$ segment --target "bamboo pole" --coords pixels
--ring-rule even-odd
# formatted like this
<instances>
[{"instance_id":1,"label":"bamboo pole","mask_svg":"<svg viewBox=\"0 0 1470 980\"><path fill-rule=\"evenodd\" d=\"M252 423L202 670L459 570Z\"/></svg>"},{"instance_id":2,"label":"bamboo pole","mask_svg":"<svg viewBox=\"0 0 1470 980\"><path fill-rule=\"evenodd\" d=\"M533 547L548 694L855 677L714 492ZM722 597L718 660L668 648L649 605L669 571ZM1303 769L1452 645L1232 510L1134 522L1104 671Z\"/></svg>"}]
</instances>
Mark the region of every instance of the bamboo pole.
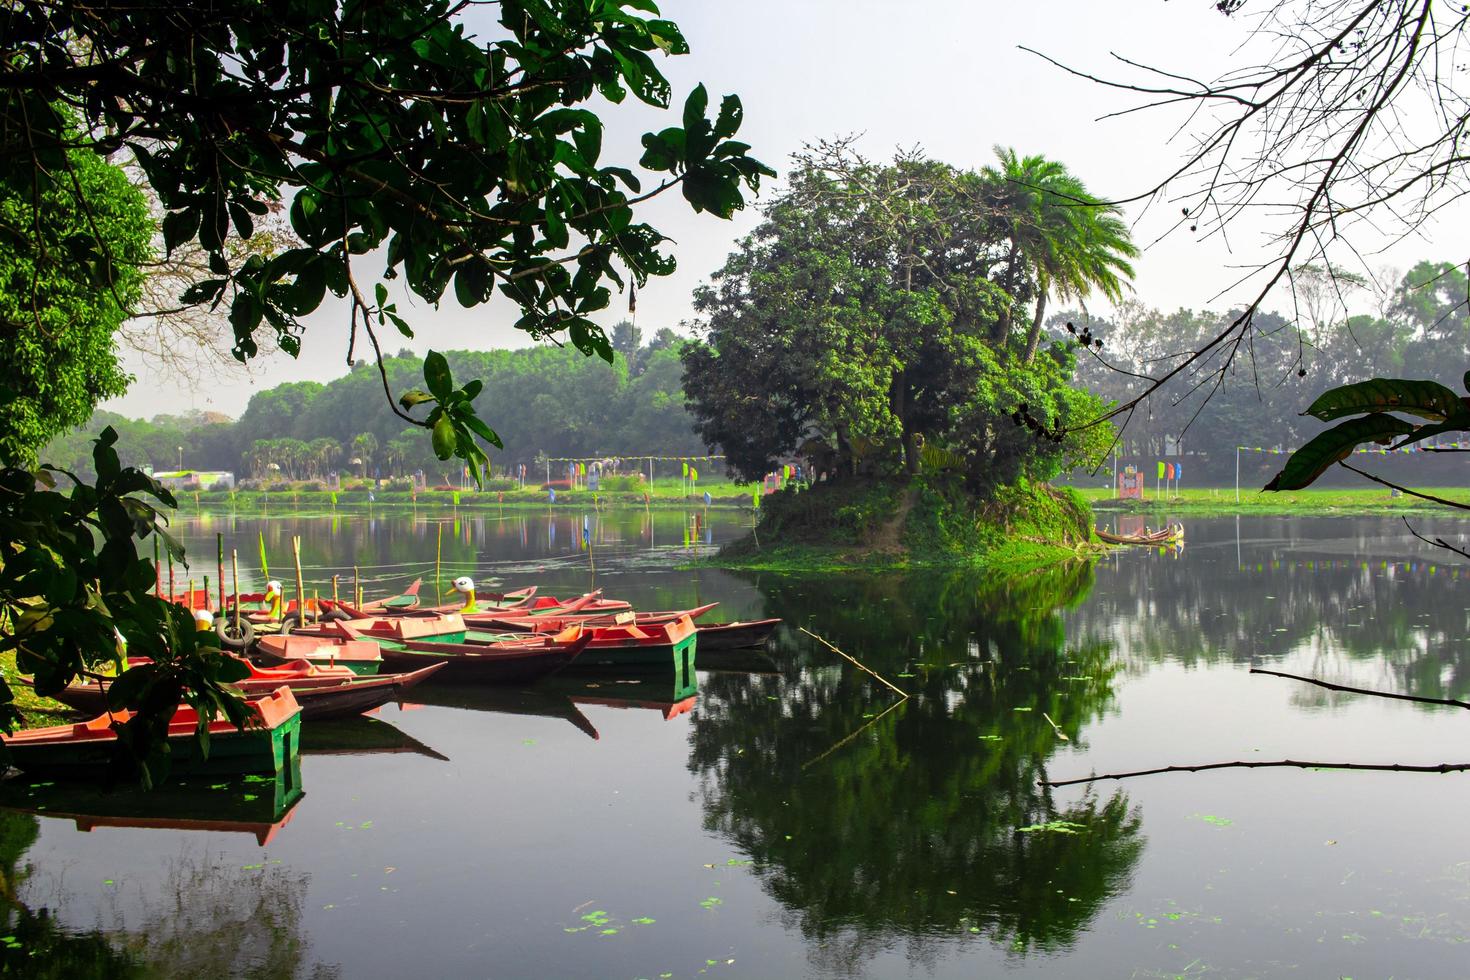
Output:
<instances>
[{"instance_id":1,"label":"bamboo pole","mask_svg":"<svg viewBox=\"0 0 1470 980\"><path fill-rule=\"evenodd\" d=\"M296 575L296 586L298 610L298 625L306 624L305 607L304 584L300 553L301 539L299 535L292 535L292 542L293 558Z\"/></svg>"},{"instance_id":2,"label":"bamboo pole","mask_svg":"<svg viewBox=\"0 0 1470 980\"><path fill-rule=\"evenodd\" d=\"M223 533L217 533L217 537L218 608L223 613L225 602L224 562L223 555Z\"/></svg>"},{"instance_id":3,"label":"bamboo pole","mask_svg":"<svg viewBox=\"0 0 1470 980\"><path fill-rule=\"evenodd\" d=\"M175 576L171 553L168 555L168 601L172 602L175 601Z\"/></svg>"},{"instance_id":4,"label":"bamboo pole","mask_svg":"<svg viewBox=\"0 0 1470 980\"><path fill-rule=\"evenodd\" d=\"M162 569L159 545L157 536L155 536L154 545L155 583L155 595L161 598L163 593L162 574Z\"/></svg>"},{"instance_id":5,"label":"bamboo pole","mask_svg":"<svg viewBox=\"0 0 1470 980\"><path fill-rule=\"evenodd\" d=\"M909 697L908 693L860 662L850 655L842 651L825 639L804 627L798 627L800 631L812 637L836 653L898 694L905 699Z\"/></svg>"},{"instance_id":6,"label":"bamboo pole","mask_svg":"<svg viewBox=\"0 0 1470 980\"><path fill-rule=\"evenodd\" d=\"M332 577L332 598L335 606L339 601L339 575L335 573Z\"/></svg>"},{"instance_id":7,"label":"bamboo pole","mask_svg":"<svg viewBox=\"0 0 1470 980\"><path fill-rule=\"evenodd\" d=\"M443 522L437 523L437 536L435 570L435 578L436 592L438 596L437 604L442 605L443 601L441 573L442 555L442 538Z\"/></svg>"},{"instance_id":8,"label":"bamboo pole","mask_svg":"<svg viewBox=\"0 0 1470 980\"><path fill-rule=\"evenodd\" d=\"M354 581L353 585L354 593L354 605L359 608L362 606L362 594L360 582L360 578L358 566L354 564Z\"/></svg>"}]
</instances>

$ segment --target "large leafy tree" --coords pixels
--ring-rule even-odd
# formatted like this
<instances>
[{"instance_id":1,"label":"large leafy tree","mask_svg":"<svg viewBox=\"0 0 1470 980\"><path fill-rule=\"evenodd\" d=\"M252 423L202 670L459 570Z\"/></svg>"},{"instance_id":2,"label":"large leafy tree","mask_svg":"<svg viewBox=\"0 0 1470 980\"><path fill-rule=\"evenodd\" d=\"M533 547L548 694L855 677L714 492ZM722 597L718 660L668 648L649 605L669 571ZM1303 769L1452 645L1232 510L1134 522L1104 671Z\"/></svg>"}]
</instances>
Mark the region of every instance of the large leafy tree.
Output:
<instances>
[{"instance_id":1,"label":"large leafy tree","mask_svg":"<svg viewBox=\"0 0 1470 980\"><path fill-rule=\"evenodd\" d=\"M17 0L5 7L0 38L0 154L9 186L34 186L52 174L74 187L82 213L96 214L102 201L77 179L77 155L129 154L160 205L165 249L198 245L213 276L186 289L180 303L228 309L237 359L254 356L262 330L287 352L297 352L305 318L331 293L349 301L349 363L361 341L371 347L385 394L405 423L430 430L437 457L463 456L480 474L487 444L501 441L475 410L481 382L456 385L445 358L432 352L424 363L423 389L394 392L382 363L380 330L412 334L382 280L401 278L412 293L436 305L449 288L464 307L486 303L497 292L521 308L518 326L537 338L565 333L580 350L613 359L610 344L588 317L609 305L614 287L635 287L675 267L660 233L634 216L635 204L676 187L692 208L728 218L769 171L733 138L743 120L740 101L728 95L712 114L702 85L684 99L681 124L644 136L641 166L654 174L649 187L627 167L602 161L602 120L586 103L635 98L662 109L674 96L654 58L688 51L681 33L649 0L504 0L496 23L474 21L485 7L455 0L225 0L207 5ZM119 617L80 571L46 580L17 578L0 589L5 645L15 645L17 616L30 615L27 654L50 688L83 668L65 644L111 636L114 625L138 648L182 657L181 676L202 686L205 707L218 706L207 659L173 629L174 606L144 596L146 577L108 575L147 615ZM96 468L108 489L74 489L72 524L100 518L129 549L157 526L134 495L150 487L119 467L107 432ZM93 220L63 238L46 224L46 201L30 196L10 247L36 261L58 247L78 266L108 271L120 263L119 244ZM54 503L27 472L9 468L0 478L17 496L4 502L36 524L7 543L29 551L68 531ZM238 247L277 203L289 204L290 231L301 243L273 254ZM175 702L122 682L112 687L117 706L144 706L151 723ZM73 565L96 561L81 534ZM40 332L46 324L33 304L29 323ZM368 261L380 268L371 280L362 271Z\"/></svg>"},{"instance_id":2,"label":"large leafy tree","mask_svg":"<svg viewBox=\"0 0 1470 980\"><path fill-rule=\"evenodd\" d=\"M1074 361L1062 348L1044 364L1027 365L1016 356L1022 339L1004 325L1018 280L1010 278L1016 247L1009 231L1016 223L991 219L1003 182L907 154L883 166L861 160L839 145L822 147L801 159L787 191L765 208L767 219L738 249L695 300L706 343L685 348L685 387L699 432L745 478L757 477L782 456L799 450L831 473L917 471L941 449L957 455L972 485L984 486L1016 477L1034 461L1044 477L1061 457L1077 453L1083 443L1034 439L1010 420L1022 405L1025 419L1046 432L1102 407L1077 393L1064 394Z\"/></svg>"},{"instance_id":3,"label":"large leafy tree","mask_svg":"<svg viewBox=\"0 0 1470 980\"><path fill-rule=\"evenodd\" d=\"M139 296L143 278L139 266L149 258L153 226L142 195L130 185L123 172L94 153L73 150L62 155L56 168L39 172L9 157L0 167L0 382L0 463L34 463L36 451L55 435L86 420L98 400L123 393L130 379L117 363L115 334ZM79 242L105 241L105 251L98 253Z\"/></svg>"},{"instance_id":4,"label":"large leafy tree","mask_svg":"<svg viewBox=\"0 0 1470 980\"><path fill-rule=\"evenodd\" d=\"M382 287L363 278L364 262L381 262L380 278L402 278L413 293L435 304L449 288L465 307L485 303L497 290L522 308L518 326L539 338L565 332L579 349L611 359L611 347L589 316L609 304L612 287L635 287L674 268L659 231L634 219L633 204L676 187L694 208L729 217L769 171L732 138L743 118L739 99L726 97L711 120L705 90L698 86L683 103L682 124L645 135L642 164L658 181L648 188L629 168L601 161L603 124L584 104L595 97L618 103L628 95L664 108L674 95L653 57L686 53L683 35L646 0L509 0L498 5L499 25L472 23L480 7L443 0L394 5L356 0L242 0L170 7L21 0L8 8L0 56L0 138L6 158L40 173L60 169L75 150L131 153L164 209L163 236L168 249L197 242L215 275L185 292L184 303L228 306L238 359L255 355L263 328L289 353L298 350L303 317L320 306L327 291L350 300L349 361L362 337L380 360L379 330L413 331ZM484 462L475 438L499 442L471 407L477 387L458 388L437 368L425 376L427 392L406 394L400 412L408 423L439 430L435 449ZM275 201L289 199L291 230L302 244L270 256L230 248L233 235L246 240ZM80 235L70 247L88 261L106 261L111 249L104 235Z\"/></svg>"}]
</instances>

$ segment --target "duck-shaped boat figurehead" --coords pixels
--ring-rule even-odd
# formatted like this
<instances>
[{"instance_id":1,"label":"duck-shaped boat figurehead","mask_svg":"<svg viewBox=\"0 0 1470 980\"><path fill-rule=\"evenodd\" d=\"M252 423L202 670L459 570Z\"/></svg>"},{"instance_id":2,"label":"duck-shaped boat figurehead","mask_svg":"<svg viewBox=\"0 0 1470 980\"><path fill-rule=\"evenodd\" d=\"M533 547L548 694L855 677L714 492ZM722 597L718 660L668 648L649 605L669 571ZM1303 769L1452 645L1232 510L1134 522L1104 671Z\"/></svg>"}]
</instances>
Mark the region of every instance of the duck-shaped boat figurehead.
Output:
<instances>
[{"instance_id":1,"label":"duck-shaped boat figurehead","mask_svg":"<svg viewBox=\"0 0 1470 980\"><path fill-rule=\"evenodd\" d=\"M268 604L269 621L274 622L280 622L283 616L282 604L283 600L283 591L281 582L277 580L270 580L267 584L265 595L265 600Z\"/></svg>"},{"instance_id":2,"label":"duck-shaped boat figurehead","mask_svg":"<svg viewBox=\"0 0 1470 980\"><path fill-rule=\"evenodd\" d=\"M475 582L471 577L462 576L455 579L452 583L453 589L465 596L465 603L461 610L461 614L470 614L478 612L475 591Z\"/></svg>"}]
</instances>

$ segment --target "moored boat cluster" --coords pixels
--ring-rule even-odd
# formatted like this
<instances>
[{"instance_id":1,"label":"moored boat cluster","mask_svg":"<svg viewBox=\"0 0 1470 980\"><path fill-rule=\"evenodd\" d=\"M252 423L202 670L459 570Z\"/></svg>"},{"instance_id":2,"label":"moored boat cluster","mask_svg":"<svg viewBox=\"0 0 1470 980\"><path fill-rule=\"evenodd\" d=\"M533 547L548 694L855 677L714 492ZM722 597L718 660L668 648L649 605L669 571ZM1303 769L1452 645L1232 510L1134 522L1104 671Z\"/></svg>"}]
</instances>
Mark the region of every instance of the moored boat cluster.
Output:
<instances>
[{"instance_id":1,"label":"moored boat cluster","mask_svg":"<svg viewBox=\"0 0 1470 980\"><path fill-rule=\"evenodd\" d=\"M699 622L717 603L684 610L635 611L630 603L591 592L569 600L537 595L535 586L478 600L470 578L453 583L464 599L458 606L420 606L417 581L404 594L361 605L324 599L299 609L282 603L281 587L272 581L264 595L228 596L219 615L197 608L196 625L216 631L226 652L243 660L249 675L233 684L248 701L252 724L241 730L222 720L209 724L207 751L198 737L199 719L191 706L180 705L168 728L172 771L180 775L203 773L281 773L296 767L302 721L353 717L404 697L406 691L430 679L439 684L531 684L562 671L591 671L605 674L671 672L685 688L694 684L696 644L720 650L763 645L780 620L722 623ZM108 709L108 679L77 680L55 696L68 706L91 717L87 721L4 736L12 764L25 771L52 774L90 771L112 759L127 712Z\"/></svg>"}]
</instances>

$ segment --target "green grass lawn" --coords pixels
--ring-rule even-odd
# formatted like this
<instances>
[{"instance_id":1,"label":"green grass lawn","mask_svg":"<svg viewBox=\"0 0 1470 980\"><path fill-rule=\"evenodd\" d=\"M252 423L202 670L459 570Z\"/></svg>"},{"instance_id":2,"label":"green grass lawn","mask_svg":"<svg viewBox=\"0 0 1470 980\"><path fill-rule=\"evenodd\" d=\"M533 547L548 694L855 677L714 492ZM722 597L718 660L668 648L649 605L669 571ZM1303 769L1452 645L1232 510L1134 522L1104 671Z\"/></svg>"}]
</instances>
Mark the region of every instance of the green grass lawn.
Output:
<instances>
[{"instance_id":1,"label":"green grass lawn","mask_svg":"<svg viewBox=\"0 0 1470 980\"><path fill-rule=\"evenodd\" d=\"M1331 488L1284 492L1271 492L1242 488L1237 502L1234 488L1191 488L1168 494L1162 499L1147 489L1143 500L1115 500L1112 490L1101 488L1082 489L1078 491L1099 510L1185 514L1240 513L1271 514L1401 514L1433 512L1453 515L1456 511L1443 505L1406 495L1394 497L1387 488ZM1416 488L1421 492L1470 505L1470 489L1460 487L1444 488Z\"/></svg>"},{"instance_id":2,"label":"green grass lawn","mask_svg":"<svg viewBox=\"0 0 1470 980\"><path fill-rule=\"evenodd\" d=\"M77 718L77 714L59 702L38 696L33 689L19 682L14 651L0 654L0 670L11 690L15 705L24 716L25 721L21 728L36 728L69 723Z\"/></svg>"}]
</instances>

